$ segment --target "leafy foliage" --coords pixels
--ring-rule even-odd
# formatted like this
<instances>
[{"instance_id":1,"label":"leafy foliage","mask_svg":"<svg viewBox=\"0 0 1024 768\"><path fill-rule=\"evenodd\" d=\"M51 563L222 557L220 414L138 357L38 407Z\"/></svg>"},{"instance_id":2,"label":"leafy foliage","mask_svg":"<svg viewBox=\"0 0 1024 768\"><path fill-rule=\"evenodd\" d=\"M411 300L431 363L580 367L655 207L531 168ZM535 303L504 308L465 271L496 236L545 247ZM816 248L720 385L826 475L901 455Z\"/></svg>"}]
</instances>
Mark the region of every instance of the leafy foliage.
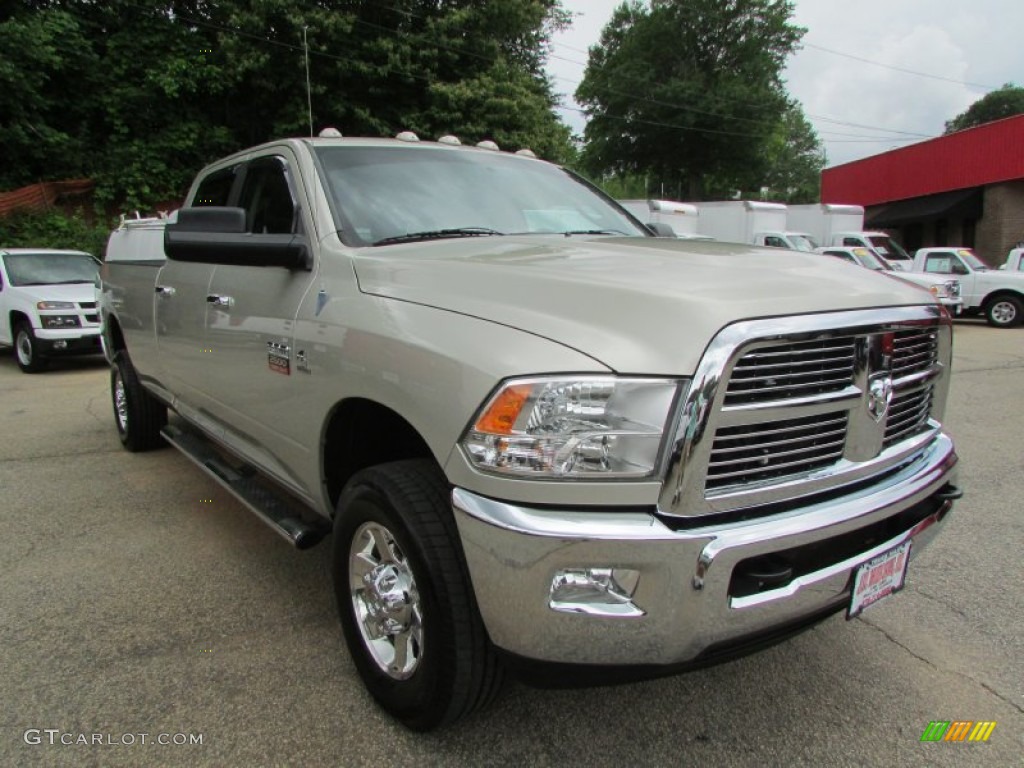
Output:
<instances>
[{"instance_id":1,"label":"leafy foliage","mask_svg":"<svg viewBox=\"0 0 1024 768\"><path fill-rule=\"evenodd\" d=\"M1001 88L990 92L975 102L966 110L951 120L945 123L945 134L949 134L996 120L1024 113L1024 88L1008 83Z\"/></svg>"},{"instance_id":2,"label":"leafy foliage","mask_svg":"<svg viewBox=\"0 0 1024 768\"><path fill-rule=\"evenodd\" d=\"M646 175L653 186L685 190L689 200L730 195L736 190L771 188L803 190L817 182L805 177L809 166L824 162L819 143L797 106L788 100L780 77L786 59L796 48L805 30L790 23L792 3L787 0L653 0L650 8L634 0L619 6L590 55L587 71L575 95L589 115L583 163L592 173L608 176ZM788 169L779 164L800 160Z\"/></svg>"},{"instance_id":3,"label":"leafy foliage","mask_svg":"<svg viewBox=\"0 0 1024 768\"><path fill-rule=\"evenodd\" d=\"M488 138L513 148L528 146L547 158L562 162L572 156L569 131L551 110L557 101L542 69L551 33L568 21L557 0L323 0L314 4L295 0L219 0L159 0L150 4L137 0L1 0L0 47L0 140L7 150L0 171L0 190L44 180L86 176L97 180L97 202L102 208L143 209L182 197L197 170L212 159L281 136L309 135L310 123L303 35L308 36L313 129L332 124L348 135L392 135L407 128L432 137L451 132L470 142Z\"/></svg>"},{"instance_id":4,"label":"leafy foliage","mask_svg":"<svg viewBox=\"0 0 1024 768\"><path fill-rule=\"evenodd\" d=\"M0 244L6 247L62 248L86 251L98 257L102 257L110 231L114 222L87 216L80 210L65 212L59 208L40 213L24 213L0 219Z\"/></svg>"}]
</instances>

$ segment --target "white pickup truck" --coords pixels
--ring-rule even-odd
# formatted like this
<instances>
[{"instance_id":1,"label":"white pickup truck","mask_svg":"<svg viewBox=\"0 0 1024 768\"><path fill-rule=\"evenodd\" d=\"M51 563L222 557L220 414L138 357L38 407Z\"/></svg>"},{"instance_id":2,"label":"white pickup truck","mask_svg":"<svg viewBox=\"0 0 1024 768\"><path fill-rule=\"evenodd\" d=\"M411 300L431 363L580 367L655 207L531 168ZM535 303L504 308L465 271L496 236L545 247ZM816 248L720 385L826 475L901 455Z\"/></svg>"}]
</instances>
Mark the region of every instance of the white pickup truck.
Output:
<instances>
[{"instance_id":1,"label":"white pickup truck","mask_svg":"<svg viewBox=\"0 0 1024 768\"><path fill-rule=\"evenodd\" d=\"M724 660L803 630L835 612L851 617L903 586L907 565L941 528L958 496L955 450L941 427L950 378L952 322L932 298L919 289L809 253L658 237L572 173L532 157L442 142L324 137L276 141L225 158L200 172L182 209L163 225L163 249L154 255L148 223L125 228L102 268L102 311L117 434L130 452L172 443L294 546L305 549L330 534L337 608L355 668L377 702L411 728L425 730L456 720L491 699L506 669L539 668L550 679L635 665L638 675L679 671Z\"/></svg>"},{"instance_id":2,"label":"white pickup truck","mask_svg":"<svg viewBox=\"0 0 1024 768\"><path fill-rule=\"evenodd\" d=\"M1010 251L1004 264L1000 265L999 269L1014 272L1024 272L1024 248L1015 248Z\"/></svg>"},{"instance_id":3,"label":"white pickup truck","mask_svg":"<svg viewBox=\"0 0 1024 768\"><path fill-rule=\"evenodd\" d=\"M989 269L969 248L955 247L930 247L921 249L915 253L912 270L916 272L956 277L961 282L961 294L964 301L964 313L983 313L989 324L996 327L1012 327L1024 322L1024 273Z\"/></svg>"},{"instance_id":4,"label":"white pickup truck","mask_svg":"<svg viewBox=\"0 0 1024 768\"><path fill-rule=\"evenodd\" d=\"M871 249L864 247L843 247L834 246L816 249L822 253L886 275L892 278L917 285L927 290L954 316L961 314L963 303L961 296L961 285L957 279L948 279L943 276L935 276L919 273L896 270L884 259L880 257Z\"/></svg>"},{"instance_id":5,"label":"white pickup truck","mask_svg":"<svg viewBox=\"0 0 1024 768\"><path fill-rule=\"evenodd\" d=\"M17 365L24 373L35 373L44 370L52 356L100 353L101 323L95 295L95 285L98 279L98 263L89 253L65 250L8 248L0 250L0 346L14 346Z\"/></svg>"}]
</instances>

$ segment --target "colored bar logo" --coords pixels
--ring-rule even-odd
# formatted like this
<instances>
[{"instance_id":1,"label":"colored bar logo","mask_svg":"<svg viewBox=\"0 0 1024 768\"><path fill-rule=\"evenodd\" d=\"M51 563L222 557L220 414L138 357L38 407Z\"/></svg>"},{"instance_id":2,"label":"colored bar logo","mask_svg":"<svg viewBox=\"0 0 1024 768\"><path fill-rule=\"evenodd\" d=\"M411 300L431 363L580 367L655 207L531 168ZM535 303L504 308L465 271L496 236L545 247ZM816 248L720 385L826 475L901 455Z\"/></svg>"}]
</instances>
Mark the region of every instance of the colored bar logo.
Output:
<instances>
[{"instance_id":1,"label":"colored bar logo","mask_svg":"<svg viewBox=\"0 0 1024 768\"><path fill-rule=\"evenodd\" d=\"M923 742L954 741L984 742L988 740L997 723L993 721L931 721L925 729L920 739Z\"/></svg>"}]
</instances>

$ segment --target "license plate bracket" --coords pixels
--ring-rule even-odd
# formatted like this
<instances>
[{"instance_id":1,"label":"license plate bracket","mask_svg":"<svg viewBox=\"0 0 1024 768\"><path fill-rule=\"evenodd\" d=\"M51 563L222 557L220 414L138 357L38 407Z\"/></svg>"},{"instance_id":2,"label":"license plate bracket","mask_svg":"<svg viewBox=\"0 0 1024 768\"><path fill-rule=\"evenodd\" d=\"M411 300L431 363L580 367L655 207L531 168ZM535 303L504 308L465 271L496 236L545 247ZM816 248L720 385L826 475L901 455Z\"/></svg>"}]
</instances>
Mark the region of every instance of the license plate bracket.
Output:
<instances>
[{"instance_id":1,"label":"license plate bracket","mask_svg":"<svg viewBox=\"0 0 1024 768\"><path fill-rule=\"evenodd\" d=\"M855 573L852 592L847 613L847 619L855 618L868 607L888 596L904 588L912 541L908 540L901 544L875 557L859 566Z\"/></svg>"}]
</instances>

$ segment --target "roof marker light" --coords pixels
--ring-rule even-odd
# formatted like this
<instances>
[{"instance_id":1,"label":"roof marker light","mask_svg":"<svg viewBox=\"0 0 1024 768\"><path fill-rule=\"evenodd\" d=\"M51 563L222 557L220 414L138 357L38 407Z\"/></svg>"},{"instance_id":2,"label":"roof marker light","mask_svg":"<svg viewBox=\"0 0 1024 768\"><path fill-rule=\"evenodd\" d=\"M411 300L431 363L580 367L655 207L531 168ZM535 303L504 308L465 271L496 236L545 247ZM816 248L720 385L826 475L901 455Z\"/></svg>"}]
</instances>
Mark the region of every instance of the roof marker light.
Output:
<instances>
[{"instance_id":1,"label":"roof marker light","mask_svg":"<svg viewBox=\"0 0 1024 768\"><path fill-rule=\"evenodd\" d=\"M523 148L515 152L516 155L526 156L527 157L536 158L537 156L533 151L528 148Z\"/></svg>"},{"instance_id":2,"label":"roof marker light","mask_svg":"<svg viewBox=\"0 0 1024 768\"><path fill-rule=\"evenodd\" d=\"M461 141L456 136L448 134L440 137L436 142L449 145L461 145Z\"/></svg>"},{"instance_id":3,"label":"roof marker light","mask_svg":"<svg viewBox=\"0 0 1024 768\"><path fill-rule=\"evenodd\" d=\"M343 134L337 129L333 127L325 127L318 133L319 137L324 138L342 138Z\"/></svg>"},{"instance_id":4,"label":"roof marker light","mask_svg":"<svg viewBox=\"0 0 1024 768\"><path fill-rule=\"evenodd\" d=\"M481 148L490 150L495 151L499 151L498 145L494 142L490 140L484 140L477 143L476 146Z\"/></svg>"},{"instance_id":5,"label":"roof marker light","mask_svg":"<svg viewBox=\"0 0 1024 768\"><path fill-rule=\"evenodd\" d=\"M418 142L419 138L414 132L410 131L403 131L399 133L394 137L398 140L408 142Z\"/></svg>"}]
</instances>

